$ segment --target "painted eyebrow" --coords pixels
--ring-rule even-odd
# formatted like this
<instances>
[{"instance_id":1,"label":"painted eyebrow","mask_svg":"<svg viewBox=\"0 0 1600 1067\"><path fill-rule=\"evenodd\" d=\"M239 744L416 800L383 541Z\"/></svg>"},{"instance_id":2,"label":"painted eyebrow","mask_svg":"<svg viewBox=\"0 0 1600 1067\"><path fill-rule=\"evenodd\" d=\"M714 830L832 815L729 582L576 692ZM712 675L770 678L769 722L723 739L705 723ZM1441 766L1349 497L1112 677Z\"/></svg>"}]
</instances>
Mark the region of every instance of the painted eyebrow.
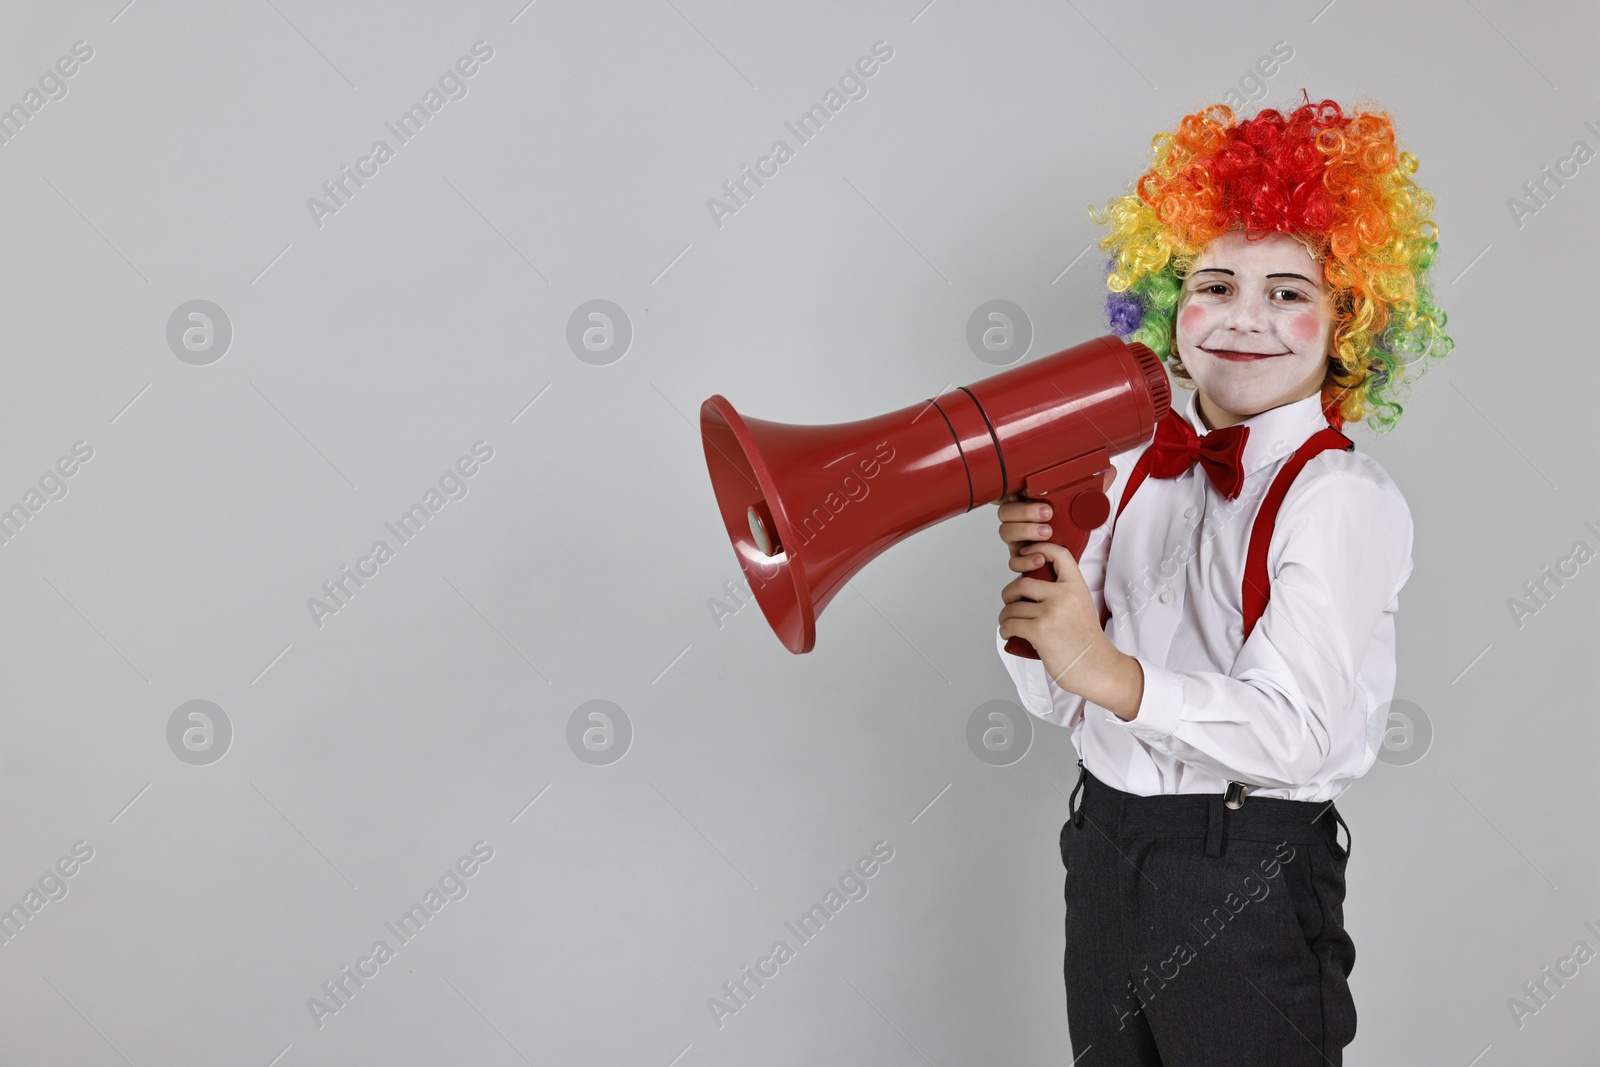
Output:
<instances>
[{"instance_id":1,"label":"painted eyebrow","mask_svg":"<svg viewBox=\"0 0 1600 1067\"><path fill-rule=\"evenodd\" d=\"M1291 273L1275 273L1265 276L1269 278L1295 278L1315 287L1317 283L1302 275ZM1193 272L1195 274L1215 272L1233 276L1235 272L1229 269L1221 268L1204 268Z\"/></svg>"}]
</instances>

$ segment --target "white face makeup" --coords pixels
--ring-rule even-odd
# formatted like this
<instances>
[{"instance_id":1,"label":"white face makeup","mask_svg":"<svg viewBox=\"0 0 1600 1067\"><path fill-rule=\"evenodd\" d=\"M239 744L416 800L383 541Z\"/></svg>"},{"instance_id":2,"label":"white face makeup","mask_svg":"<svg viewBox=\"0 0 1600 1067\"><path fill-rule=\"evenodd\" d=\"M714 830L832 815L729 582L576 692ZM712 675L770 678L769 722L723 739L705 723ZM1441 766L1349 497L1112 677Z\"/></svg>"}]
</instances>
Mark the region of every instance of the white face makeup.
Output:
<instances>
[{"instance_id":1,"label":"white face makeup","mask_svg":"<svg viewBox=\"0 0 1600 1067\"><path fill-rule=\"evenodd\" d=\"M1236 229L1214 239L1203 250L1185 281L1177 312L1176 337L1178 355L1200 393L1199 408L1210 430L1232 425L1260 412L1318 393L1325 377L1332 326L1331 302L1320 265L1300 242L1287 234L1277 233L1250 242Z\"/></svg>"}]
</instances>

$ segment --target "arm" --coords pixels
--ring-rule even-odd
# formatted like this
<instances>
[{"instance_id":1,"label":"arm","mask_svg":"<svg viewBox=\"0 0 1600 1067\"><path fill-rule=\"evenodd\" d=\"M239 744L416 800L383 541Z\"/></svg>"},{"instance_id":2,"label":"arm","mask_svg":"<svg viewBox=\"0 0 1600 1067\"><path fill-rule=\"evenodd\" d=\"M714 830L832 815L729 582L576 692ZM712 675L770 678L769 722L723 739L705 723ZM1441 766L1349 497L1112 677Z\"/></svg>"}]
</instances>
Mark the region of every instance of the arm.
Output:
<instances>
[{"instance_id":1,"label":"arm","mask_svg":"<svg viewBox=\"0 0 1600 1067\"><path fill-rule=\"evenodd\" d=\"M1410 574L1413 526L1408 506L1395 486L1342 472L1322 476L1291 492L1272 539L1280 547L1272 570L1270 602L1228 673L1169 670L1140 656L1145 691L1133 717L1115 721L1152 747L1222 778L1275 787L1293 787L1309 779L1328 758L1336 728L1361 729L1345 720L1369 642Z\"/></svg>"}]
</instances>

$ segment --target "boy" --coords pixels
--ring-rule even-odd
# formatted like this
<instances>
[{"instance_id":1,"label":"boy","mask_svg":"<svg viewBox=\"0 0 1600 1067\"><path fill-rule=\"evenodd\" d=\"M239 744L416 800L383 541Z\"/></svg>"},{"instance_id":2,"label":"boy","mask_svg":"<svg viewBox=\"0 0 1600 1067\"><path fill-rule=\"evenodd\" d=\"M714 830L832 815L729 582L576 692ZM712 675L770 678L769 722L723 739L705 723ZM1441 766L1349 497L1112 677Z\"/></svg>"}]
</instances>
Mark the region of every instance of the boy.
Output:
<instances>
[{"instance_id":1,"label":"boy","mask_svg":"<svg viewBox=\"0 0 1600 1067\"><path fill-rule=\"evenodd\" d=\"M1079 561L1048 541L1049 506L1008 497L998 509L1014 572L1054 564L1056 582L1020 577L1005 587L996 644L1030 713L1072 728L1081 771L1060 841L1066 873L1065 978L1073 1049L1100 1064L1338 1065L1356 1027L1347 980L1355 955L1341 915L1349 846L1337 844L1335 797L1373 764L1395 678L1394 613L1411 568L1412 521L1403 495L1379 465L1337 431L1348 420L1391 429L1401 409L1390 394L1414 352L1442 357L1452 347L1424 277L1437 248L1429 196L1409 181L1417 162L1396 150L1388 116L1307 102L1287 115L1269 109L1242 124L1220 104L1155 137L1152 169L1094 220L1110 226L1112 329L1150 346L1195 393L1174 406L1148 447L1118 457L1107 486L1115 516L1092 535ZM1031 642L1041 659L1011 657L1002 646L1014 634Z\"/></svg>"}]
</instances>

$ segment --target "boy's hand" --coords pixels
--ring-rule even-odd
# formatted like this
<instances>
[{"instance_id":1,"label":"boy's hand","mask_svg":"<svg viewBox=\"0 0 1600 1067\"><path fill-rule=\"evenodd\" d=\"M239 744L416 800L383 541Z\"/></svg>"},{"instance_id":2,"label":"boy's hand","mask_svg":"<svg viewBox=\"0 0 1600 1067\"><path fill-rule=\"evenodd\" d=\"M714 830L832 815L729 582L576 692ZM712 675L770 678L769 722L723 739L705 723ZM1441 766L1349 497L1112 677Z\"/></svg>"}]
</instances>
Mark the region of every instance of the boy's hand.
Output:
<instances>
[{"instance_id":1,"label":"boy's hand","mask_svg":"<svg viewBox=\"0 0 1600 1067\"><path fill-rule=\"evenodd\" d=\"M1048 524L1053 517L1053 507L1047 502L1021 500L1018 494L1009 494L998 502L999 536L1008 545L1010 552L1009 568L1023 574L1040 568L1047 560L1037 549L1037 542L1047 541L1053 528ZM1113 465L1106 472L1103 488L1108 491L1116 476L1116 469Z\"/></svg>"},{"instance_id":2,"label":"boy's hand","mask_svg":"<svg viewBox=\"0 0 1600 1067\"><path fill-rule=\"evenodd\" d=\"M1054 583L1021 575L1001 590L1005 606L999 616L1001 637L1021 636L1032 645L1052 678L1065 690L1082 694L1080 686L1104 665L1103 651L1108 648L1115 653L1101 626L1098 611L1074 558L1064 547L1045 541L1034 543L1029 551L1052 564L1057 574ZM1019 569L1032 570L1030 565Z\"/></svg>"},{"instance_id":3,"label":"boy's hand","mask_svg":"<svg viewBox=\"0 0 1600 1067\"><path fill-rule=\"evenodd\" d=\"M1031 548L1053 565L1057 577L1052 583L1022 575L1001 590L1006 604L999 615L1000 637L1021 636L1033 646L1050 677L1064 690L1081 696L1128 722L1137 717L1144 694L1144 672L1139 660L1116 649L1101 627L1098 611L1074 558L1064 547L1042 541Z\"/></svg>"}]
</instances>

